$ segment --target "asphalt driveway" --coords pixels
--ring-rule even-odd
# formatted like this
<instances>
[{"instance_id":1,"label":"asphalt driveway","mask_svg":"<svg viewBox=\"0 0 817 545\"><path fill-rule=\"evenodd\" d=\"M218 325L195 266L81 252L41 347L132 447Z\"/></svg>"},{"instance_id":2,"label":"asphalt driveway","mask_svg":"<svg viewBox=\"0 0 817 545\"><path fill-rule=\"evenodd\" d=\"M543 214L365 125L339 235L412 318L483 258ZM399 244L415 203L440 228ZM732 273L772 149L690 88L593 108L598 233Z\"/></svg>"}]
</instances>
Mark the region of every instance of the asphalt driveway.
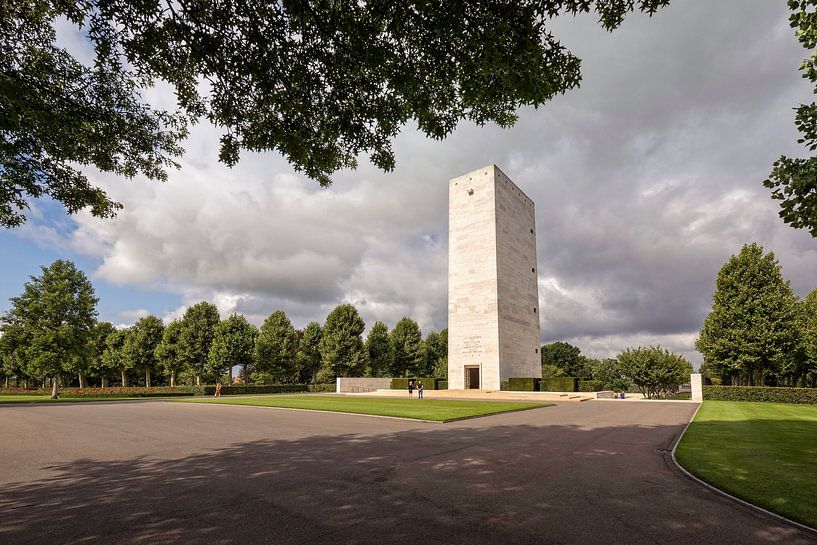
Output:
<instances>
[{"instance_id":1,"label":"asphalt driveway","mask_svg":"<svg viewBox=\"0 0 817 545\"><path fill-rule=\"evenodd\" d=\"M574 403L447 424L433 424L358 416L245 407L141 401L137 402L0 406L0 545L117 544L586 544L599 543L636 544L813 544L812 538L741 507L687 480L668 464L665 453L688 420L696 405L680 403L602 402Z\"/></svg>"}]
</instances>

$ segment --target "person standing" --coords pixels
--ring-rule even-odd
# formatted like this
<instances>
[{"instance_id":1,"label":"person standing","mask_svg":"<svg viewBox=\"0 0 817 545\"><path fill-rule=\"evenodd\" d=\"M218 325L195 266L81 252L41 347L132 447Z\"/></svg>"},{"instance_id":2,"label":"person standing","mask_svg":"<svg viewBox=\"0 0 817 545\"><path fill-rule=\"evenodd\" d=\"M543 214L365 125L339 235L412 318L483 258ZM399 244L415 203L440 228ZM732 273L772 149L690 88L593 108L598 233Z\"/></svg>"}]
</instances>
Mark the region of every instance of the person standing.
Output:
<instances>
[{"instance_id":1,"label":"person standing","mask_svg":"<svg viewBox=\"0 0 817 545\"><path fill-rule=\"evenodd\" d=\"M418 392L418 399L421 400L423 399L423 393L424 389L423 384L422 382L418 382L417 390Z\"/></svg>"},{"instance_id":2,"label":"person standing","mask_svg":"<svg viewBox=\"0 0 817 545\"><path fill-rule=\"evenodd\" d=\"M409 397L412 398L413 396L414 384L413 380L410 380L408 384L408 389Z\"/></svg>"},{"instance_id":3,"label":"person standing","mask_svg":"<svg viewBox=\"0 0 817 545\"><path fill-rule=\"evenodd\" d=\"M221 393L222 385L220 382L217 382L215 388L215 392L214 397L218 398L221 397Z\"/></svg>"}]
</instances>

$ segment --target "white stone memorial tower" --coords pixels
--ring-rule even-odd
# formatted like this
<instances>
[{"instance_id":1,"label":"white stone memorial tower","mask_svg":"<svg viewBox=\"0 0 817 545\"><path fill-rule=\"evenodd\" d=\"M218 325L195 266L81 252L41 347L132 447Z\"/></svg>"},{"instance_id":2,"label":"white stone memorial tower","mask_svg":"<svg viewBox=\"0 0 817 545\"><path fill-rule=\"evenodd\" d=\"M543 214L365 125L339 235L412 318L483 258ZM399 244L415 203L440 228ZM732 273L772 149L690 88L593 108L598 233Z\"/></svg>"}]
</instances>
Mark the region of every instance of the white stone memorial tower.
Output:
<instances>
[{"instance_id":1,"label":"white stone memorial tower","mask_svg":"<svg viewBox=\"0 0 817 545\"><path fill-rule=\"evenodd\" d=\"M539 312L534 203L494 164L453 179L449 181L448 365L448 389L476 388L499 391L501 382L513 377L541 377L539 346Z\"/></svg>"}]
</instances>

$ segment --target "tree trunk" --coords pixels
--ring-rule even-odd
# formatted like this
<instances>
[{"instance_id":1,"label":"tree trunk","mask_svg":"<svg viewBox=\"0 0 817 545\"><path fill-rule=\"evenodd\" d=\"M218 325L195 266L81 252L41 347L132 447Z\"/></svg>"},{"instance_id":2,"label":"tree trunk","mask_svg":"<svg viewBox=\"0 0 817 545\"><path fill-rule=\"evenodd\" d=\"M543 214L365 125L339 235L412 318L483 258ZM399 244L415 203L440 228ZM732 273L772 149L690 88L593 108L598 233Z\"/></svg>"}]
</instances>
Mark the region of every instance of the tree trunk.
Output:
<instances>
[{"instance_id":1,"label":"tree trunk","mask_svg":"<svg viewBox=\"0 0 817 545\"><path fill-rule=\"evenodd\" d=\"M145 382L146 389L151 387L151 378L150 369L148 366L146 369Z\"/></svg>"},{"instance_id":2,"label":"tree trunk","mask_svg":"<svg viewBox=\"0 0 817 545\"><path fill-rule=\"evenodd\" d=\"M58 394L57 389L58 381L56 375L52 380L52 388L51 399L58 399Z\"/></svg>"},{"instance_id":3,"label":"tree trunk","mask_svg":"<svg viewBox=\"0 0 817 545\"><path fill-rule=\"evenodd\" d=\"M127 387L127 378L126 371L123 369L121 369L121 375L122 387Z\"/></svg>"},{"instance_id":4,"label":"tree trunk","mask_svg":"<svg viewBox=\"0 0 817 545\"><path fill-rule=\"evenodd\" d=\"M171 371L170 382L170 386L173 387L175 386L176 372L177 371L173 370Z\"/></svg>"},{"instance_id":5,"label":"tree trunk","mask_svg":"<svg viewBox=\"0 0 817 545\"><path fill-rule=\"evenodd\" d=\"M107 388L108 386L108 380L106 376L102 376L101 381L101 387L103 388Z\"/></svg>"},{"instance_id":6,"label":"tree trunk","mask_svg":"<svg viewBox=\"0 0 817 545\"><path fill-rule=\"evenodd\" d=\"M10 379L8 375L6 375L5 378L5 388L9 388L9 383Z\"/></svg>"},{"instance_id":7,"label":"tree trunk","mask_svg":"<svg viewBox=\"0 0 817 545\"><path fill-rule=\"evenodd\" d=\"M78 373L79 386L80 388L84 388L87 386L86 384L84 375L82 373Z\"/></svg>"},{"instance_id":8,"label":"tree trunk","mask_svg":"<svg viewBox=\"0 0 817 545\"><path fill-rule=\"evenodd\" d=\"M233 379L233 366L231 365L229 365L228 370L228 386L232 385Z\"/></svg>"},{"instance_id":9,"label":"tree trunk","mask_svg":"<svg viewBox=\"0 0 817 545\"><path fill-rule=\"evenodd\" d=\"M245 364L243 366L243 383L246 385L248 382L248 366L249 365Z\"/></svg>"},{"instance_id":10,"label":"tree trunk","mask_svg":"<svg viewBox=\"0 0 817 545\"><path fill-rule=\"evenodd\" d=\"M196 377L196 386L200 386L201 384L201 379L200 375L197 374Z\"/></svg>"}]
</instances>

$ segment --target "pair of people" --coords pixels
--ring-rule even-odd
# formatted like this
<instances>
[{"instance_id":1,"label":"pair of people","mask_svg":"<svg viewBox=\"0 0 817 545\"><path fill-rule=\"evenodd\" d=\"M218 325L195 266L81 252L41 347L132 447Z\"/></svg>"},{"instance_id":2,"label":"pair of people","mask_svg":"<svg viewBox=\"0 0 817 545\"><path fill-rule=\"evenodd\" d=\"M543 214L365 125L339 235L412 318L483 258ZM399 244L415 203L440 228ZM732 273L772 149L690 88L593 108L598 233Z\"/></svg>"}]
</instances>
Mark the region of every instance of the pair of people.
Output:
<instances>
[{"instance_id":1,"label":"pair of people","mask_svg":"<svg viewBox=\"0 0 817 545\"><path fill-rule=\"evenodd\" d=\"M408 389L409 397L412 398L413 396L413 391L415 388L414 381L410 380L408 384ZM423 399L423 386L422 382L418 382L417 387L418 395L418 399Z\"/></svg>"}]
</instances>

